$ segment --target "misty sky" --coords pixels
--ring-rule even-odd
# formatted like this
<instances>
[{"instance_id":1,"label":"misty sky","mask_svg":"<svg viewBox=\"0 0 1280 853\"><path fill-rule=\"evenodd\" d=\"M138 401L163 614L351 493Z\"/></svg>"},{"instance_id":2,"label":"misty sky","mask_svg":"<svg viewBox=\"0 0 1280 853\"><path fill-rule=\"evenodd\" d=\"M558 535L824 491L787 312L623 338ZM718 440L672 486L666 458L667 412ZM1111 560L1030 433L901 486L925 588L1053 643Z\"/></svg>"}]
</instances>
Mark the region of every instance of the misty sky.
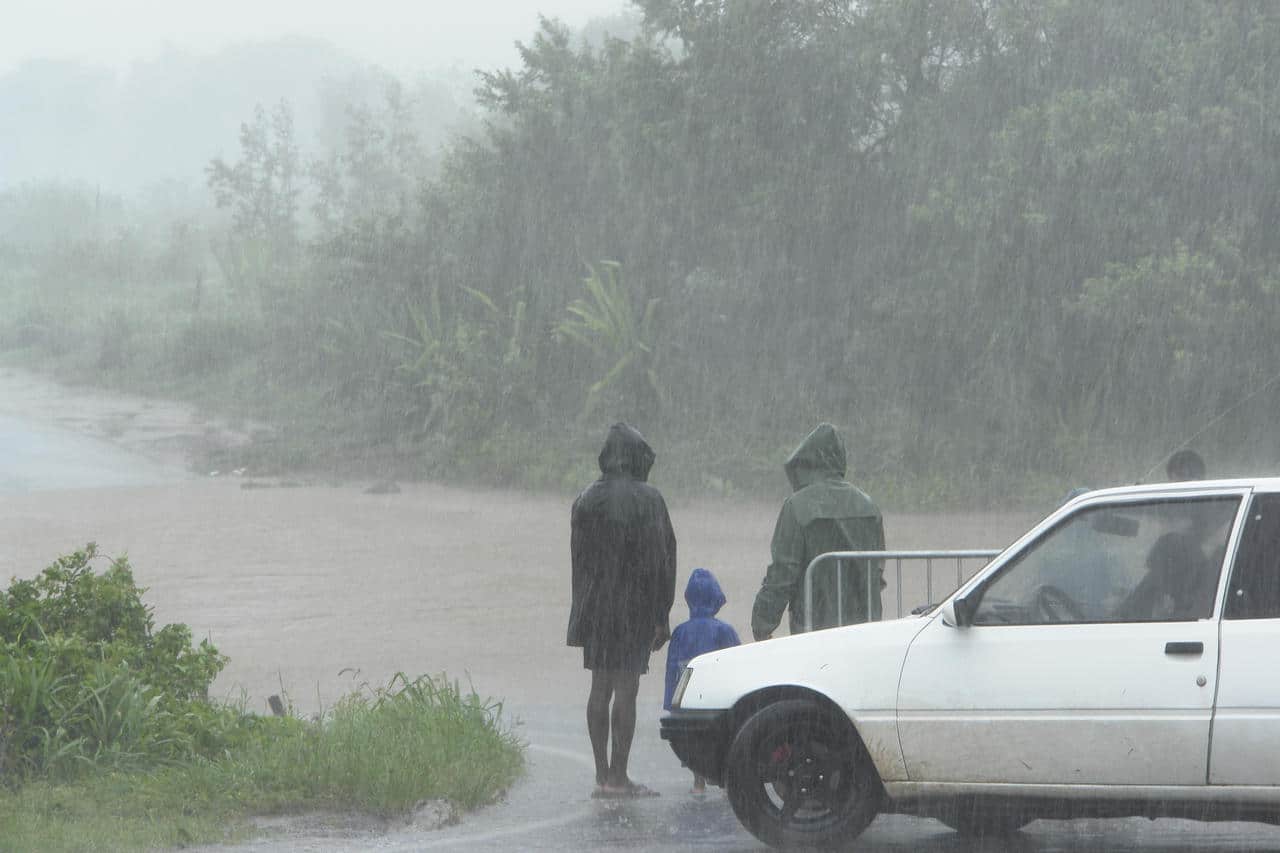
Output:
<instances>
[{"instance_id":1,"label":"misty sky","mask_svg":"<svg viewBox=\"0 0 1280 853\"><path fill-rule=\"evenodd\" d=\"M400 73L457 64L488 66L515 63L514 40L526 40L535 30L538 13L576 25L621 11L628 0L326 0L109 0L8 0L0 33L0 75L29 58L74 59L121 68L134 60L153 58L168 48L209 53L234 42L295 34L326 39L356 55Z\"/></svg>"}]
</instances>

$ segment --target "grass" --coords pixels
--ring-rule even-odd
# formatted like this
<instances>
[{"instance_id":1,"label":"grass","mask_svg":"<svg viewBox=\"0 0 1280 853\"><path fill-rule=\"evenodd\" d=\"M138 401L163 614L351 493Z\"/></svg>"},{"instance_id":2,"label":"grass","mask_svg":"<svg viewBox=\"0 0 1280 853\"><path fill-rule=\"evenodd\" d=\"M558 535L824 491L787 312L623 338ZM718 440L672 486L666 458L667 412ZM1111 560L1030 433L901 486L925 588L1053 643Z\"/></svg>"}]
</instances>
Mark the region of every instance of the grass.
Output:
<instances>
[{"instance_id":1,"label":"grass","mask_svg":"<svg viewBox=\"0 0 1280 853\"><path fill-rule=\"evenodd\" d=\"M421 677L411 680L399 673L385 688L361 690L344 698L317 723L293 718L263 718L252 739L215 760L199 760L131 773L93 771L71 782L35 781L0 792L0 851L78 851L148 849L237 840L250 834L250 815L321 809L355 811L385 816L405 813L421 800L443 798L466 810L494 801L523 772L523 747L504 723L500 706L443 678Z\"/></svg>"}]
</instances>

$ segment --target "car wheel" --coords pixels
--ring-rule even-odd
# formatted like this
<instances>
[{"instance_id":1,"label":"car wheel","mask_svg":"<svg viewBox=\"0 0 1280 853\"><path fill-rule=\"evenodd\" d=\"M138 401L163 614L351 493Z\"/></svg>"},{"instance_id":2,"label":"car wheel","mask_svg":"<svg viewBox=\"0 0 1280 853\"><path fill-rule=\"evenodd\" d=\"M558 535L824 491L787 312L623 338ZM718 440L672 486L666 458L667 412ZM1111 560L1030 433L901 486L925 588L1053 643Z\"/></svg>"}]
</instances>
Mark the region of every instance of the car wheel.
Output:
<instances>
[{"instance_id":1,"label":"car wheel","mask_svg":"<svg viewBox=\"0 0 1280 853\"><path fill-rule=\"evenodd\" d=\"M846 719L834 712L807 700L785 700L765 706L745 721L730 744L725 770L725 787L733 810L745 827L763 842L778 848L831 848L850 843L876 816L884 792L869 756Z\"/></svg>"}]
</instances>

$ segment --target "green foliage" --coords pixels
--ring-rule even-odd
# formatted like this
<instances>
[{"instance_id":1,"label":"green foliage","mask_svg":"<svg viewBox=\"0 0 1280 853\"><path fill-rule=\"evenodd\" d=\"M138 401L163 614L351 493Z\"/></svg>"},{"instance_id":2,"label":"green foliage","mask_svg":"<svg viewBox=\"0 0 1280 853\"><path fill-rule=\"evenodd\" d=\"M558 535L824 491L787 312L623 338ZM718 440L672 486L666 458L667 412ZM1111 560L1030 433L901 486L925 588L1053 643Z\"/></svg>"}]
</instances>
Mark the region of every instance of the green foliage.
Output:
<instances>
[{"instance_id":1,"label":"green foliage","mask_svg":"<svg viewBox=\"0 0 1280 853\"><path fill-rule=\"evenodd\" d=\"M233 287L248 286L253 288L271 305L281 298L281 289L288 290L292 284L299 247L297 215L301 164L293 127L293 113L288 103L282 100L269 113L260 105L256 108L253 121L240 125L241 158L232 165L216 157L206 168L207 181L219 207L231 207L233 214L233 225L228 235L215 245L215 252L224 274Z\"/></svg>"},{"instance_id":2,"label":"green foliage","mask_svg":"<svg viewBox=\"0 0 1280 853\"><path fill-rule=\"evenodd\" d=\"M374 264L375 232L405 227L412 216L418 182L423 179L428 169L426 152L414 128L413 104L396 80L385 84L381 103L375 109L362 103L346 105L343 145L309 168L318 193L313 208L321 230L320 250L337 256L344 251L354 251L362 259Z\"/></svg>"},{"instance_id":3,"label":"green foliage","mask_svg":"<svg viewBox=\"0 0 1280 853\"><path fill-rule=\"evenodd\" d=\"M396 676L383 688L360 687L314 721L247 715L240 708L207 701L208 688L226 661L208 641L193 646L188 626L173 623L157 630L126 560L117 558L100 574L91 570L97 549L91 544L56 561L33 579L13 581L0 600L0 819L0 849L150 849L157 846L222 841L245 833L245 817L271 809L337 808L387 815L405 812L421 799L442 797L465 809L488 803L508 787L524 768L521 745L502 719L502 706L444 678Z\"/></svg>"},{"instance_id":4,"label":"green foliage","mask_svg":"<svg viewBox=\"0 0 1280 853\"><path fill-rule=\"evenodd\" d=\"M589 266L589 275L582 280L589 299L577 299L569 303L566 310L572 316L558 324L557 331L566 339L581 345L594 354L599 362L607 366L603 376L588 386L583 416L591 416L607 400L611 409L631 418L640 412L652 417L664 398L657 371L660 348L657 342L656 310L660 300L654 298L646 301L642 314L638 318L632 307L631 296L624 287L621 263L603 260L596 266Z\"/></svg>"},{"instance_id":5,"label":"green foliage","mask_svg":"<svg viewBox=\"0 0 1280 853\"><path fill-rule=\"evenodd\" d=\"M451 437L468 436L471 441L480 441L514 419L527 418L535 403L535 365L530 357L530 335L526 321L527 305L518 289L507 298L505 307L477 288L463 287L462 292L471 305L457 306L446 315L438 291L432 291L425 310L411 303L407 306L410 334L385 332L387 338L400 345L409 356L396 365L397 374L408 394L409 415L423 433L438 432Z\"/></svg>"},{"instance_id":6,"label":"green foliage","mask_svg":"<svg viewBox=\"0 0 1280 853\"><path fill-rule=\"evenodd\" d=\"M140 644L145 641L151 625L150 613L142 603L127 560L116 560L100 575L94 573L88 563L98 554L92 543L83 549L59 558L34 579L13 581L5 594L0 636L11 643L42 641L54 633L77 637L87 643L104 643L119 639L127 643Z\"/></svg>"},{"instance_id":7,"label":"green foliage","mask_svg":"<svg viewBox=\"0 0 1280 853\"><path fill-rule=\"evenodd\" d=\"M503 721L501 705L464 690L444 676L409 678L400 673L383 688L361 687L344 698L320 720L306 722L295 717L245 717L239 740L212 759L170 764L141 772L101 772L61 784L33 781L15 790L0 789L0 850L149 849L233 840L248 834L246 817L267 812L318 809L350 810L387 816L405 813L423 799L442 798L465 810L491 802L510 786L523 770L522 747ZM121 700L117 693L102 703Z\"/></svg>"},{"instance_id":8,"label":"green foliage","mask_svg":"<svg viewBox=\"0 0 1280 853\"><path fill-rule=\"evenodd\" d=\"M238 716L226 709L214 712L206 705L207 689L226 661L207 640L194 647L188 627L174 623L155 631L150 608L143 604L126 558L115 559L100 575L90 565L98 554L93 543L57 560L34 579L13 581L0 600L0 774L10 779L71 776L92 767L132 767L208 754L230 743ZM210 725L213 717L223 717L219 725Z\"/></svg>"},{"instance_id":9,"label":"green foliage","mask_svg":"<svg viewBox=\"0 0 1280 853\"><path fill-rule=\"evenodd\" d=\"M281 809L319 803L379 814L403 813L425 798L446 798L467 809L493 801L523 769L520 745L503 724L501 705L485 699L444 678L421 676L412 680L400 672L384 688L363 687L340 700L320 724L303 727L295 736L265 738L222 765L222 772L256 788L260 804Z\"/></svg>"},{"instance_id":10,"label":"green foliage","mask_svg":"<svg viewBox=\"0 0 1280 853\"><path fill-rule=\"evenodd\" d=\"M118 198L99 205L85 188L0 194L0 254L6 261L0 347L142 387L159 374L180 390L212 387L257 415L298 425L280 458L347 460L352 450L426 474L561 484L574 475L589 432L626 416L667 449L655 475L666 483L738 493L777 481L783 447L822 419L849 425L852 470L893 492L928 499L1005 493L1010 484L1130 481L1223 411L1234 410L1199 442L1217 471L1264 470L1280 462L1267 428L1280 413L1271 365L1277 364L1280 142L1272 116L1280 112L1280 5L1263 3L1066 0L744 0L732 3L643 0L640 31L587 43L547 20L521 46L518 68L480 75L484 128L454 141L435 164L414 130L411 101L393 85L375 108L353 102L340 145L308 171L292 166L289 124L260 111L244 129L240 162L211 164L210 187L235 214L228 237L212 240L225 268L208 292L226 300L213 323L242 329L239 337L196 324L187 289L154 296L146 307L113 302L111 289L162 268L189 277L188 239L177 232L144 238ZM306 242L294 208L304 177L314 190L316 224ZM244 300L239 284L251 279L282 299ZM76 225L59 232L27 221L63 216ZM582 259L616 258L593 267L580 285Z\"/></svg>"}]
</instances>

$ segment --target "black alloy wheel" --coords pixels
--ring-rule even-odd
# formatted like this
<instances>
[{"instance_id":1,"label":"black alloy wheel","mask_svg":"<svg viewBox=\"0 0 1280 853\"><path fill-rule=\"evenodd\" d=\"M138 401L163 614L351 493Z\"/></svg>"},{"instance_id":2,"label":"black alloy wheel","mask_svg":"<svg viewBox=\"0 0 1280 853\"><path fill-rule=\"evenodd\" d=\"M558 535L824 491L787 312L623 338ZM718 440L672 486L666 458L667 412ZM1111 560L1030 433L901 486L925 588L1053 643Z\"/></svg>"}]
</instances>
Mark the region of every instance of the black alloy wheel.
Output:
<instances>
[{"instance_id":1,"label":"black alloy wheel","mask_svg":"<svg viewBox=\"0 0 1280 853\"><path fill-rule=\"evenodd\" d=\"M737 817L755 836L771 846L786 849L834 848L851 843L876 816L883 794L874 766L849 722L836 712L806 700L787 700L768 705L749 718L735 736L727 756L725 781L728 797Z\"/></svg>"}]
</instances>

